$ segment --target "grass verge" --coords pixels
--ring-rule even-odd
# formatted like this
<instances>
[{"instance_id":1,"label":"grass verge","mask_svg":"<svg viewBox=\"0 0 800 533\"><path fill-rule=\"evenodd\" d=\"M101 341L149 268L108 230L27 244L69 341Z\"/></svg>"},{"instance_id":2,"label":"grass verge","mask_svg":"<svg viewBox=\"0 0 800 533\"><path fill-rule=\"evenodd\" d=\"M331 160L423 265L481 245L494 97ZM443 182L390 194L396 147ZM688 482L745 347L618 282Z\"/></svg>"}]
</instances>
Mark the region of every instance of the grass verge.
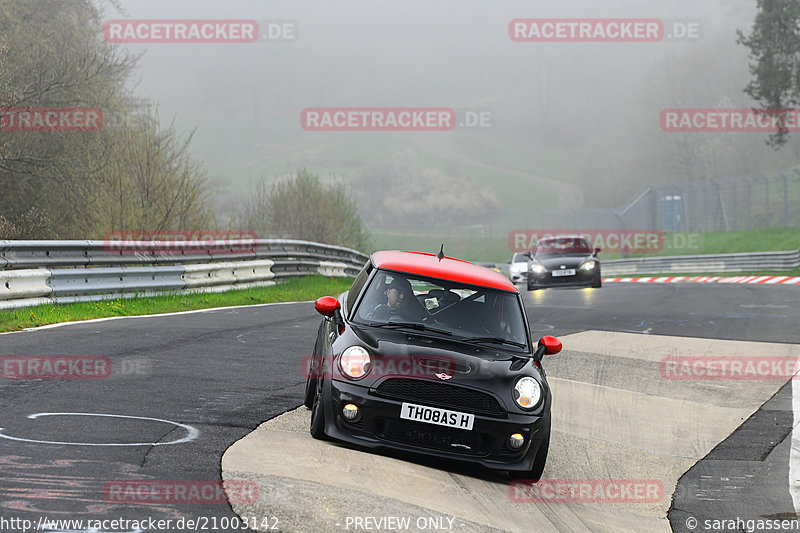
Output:
<instances>
[{"instance_id":1,"label":"grass verge","mask_svg":"<svg viewBox=\"0 0 800 533\"><path fill-rule=\"evenodd\" d=\"M133 316L184 311L220 307L309 300L328 295L337 295L348 289L352 283L352 278L331 278L320 276L310 276L290 279L271 287L255 288L216 293L173 294L150 297L134 297L100 301L69 304L53 304L0 311L0 331L5 332L56 323L120 316Z\"/></svg>"},{"instance_id":2,"label":"grass verge","mask_svg":"<svg viewBox=\"0 0 800 533\"><path fill-rule=\"evenodd\" d=\"M800 246L800 231L796 228L773 228L748 231L699 233L678 233L665 235L663 251L652 254L631 254L632 257L714 254L797 250ZM610 253L607 258L612 258Z\"/></svg>"}]
</instances>

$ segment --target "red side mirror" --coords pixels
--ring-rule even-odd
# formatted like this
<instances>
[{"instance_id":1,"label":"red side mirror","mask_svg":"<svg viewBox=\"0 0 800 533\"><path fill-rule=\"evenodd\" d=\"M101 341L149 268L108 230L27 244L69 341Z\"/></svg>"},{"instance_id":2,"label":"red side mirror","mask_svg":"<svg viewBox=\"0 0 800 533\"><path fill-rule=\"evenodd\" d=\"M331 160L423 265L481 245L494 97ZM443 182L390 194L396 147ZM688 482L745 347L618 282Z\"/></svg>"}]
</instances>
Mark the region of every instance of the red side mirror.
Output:
<instances>
[{"instance_id":1,"label":"red side mirror","mask_svg":"<svg viewBox=\"0 0 800 533\"><path fill-rule=\"evenodd\" d=\"M335 311L340 308L340 302L335 298L330 296L326 296L320 298L315 301L315 307L316 311L325 316L329 317L333 316Z\"/></svg>"},{"instance_id":2,"label":"red side mirror","mask_svg":"<svg viewBox=\"0 0 800 533\"><path fill-rule=\"evenodd\" d=\"M596 255L602 251L602 249L598 247L597 246L594 250L594 255Z\"/></svg>"},{"instance_id":3,"label":"red side mirror","mask_svg":"<svg viewBox=\"0 0 800 533\"><path fill-rule=\"evenodd\" d=\"M549 355L554 355L558 353L562 350L562 344L556 337L550 336L543 336L539 342L539 346L544 346L544 354Z\"/></svg>"}]
</instances>

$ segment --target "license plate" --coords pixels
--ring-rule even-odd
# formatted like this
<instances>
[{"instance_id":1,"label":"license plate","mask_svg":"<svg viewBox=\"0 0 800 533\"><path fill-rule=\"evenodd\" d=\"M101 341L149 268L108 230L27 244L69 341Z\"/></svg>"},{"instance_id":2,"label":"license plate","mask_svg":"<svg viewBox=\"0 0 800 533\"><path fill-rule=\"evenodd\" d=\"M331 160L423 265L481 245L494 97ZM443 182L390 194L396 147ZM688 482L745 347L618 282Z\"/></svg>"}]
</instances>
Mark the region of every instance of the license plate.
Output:
<instances>
[{"instance_id":1,"label":"license plate","mask_svg":"<svg viewBox=\"0 0 800 533\"><path fill-rule=\"evenodd\" d=\"M570 276L575 275L576 272L575 269L566 269L562 270L556 270L552 271L552 275L553 277L564 276Z\"/></svg>"},{"instance_id":2,"label":"license plate","mask_svg":"<svg viewBox=\"0 0 800 533\"><path fill-rule=\"evenodd\" d=\"M468 430L472 430L475 415L443 409L413 404L407 403L402 403L400 418L403 419Z\"/></svg>"}]
</instances>

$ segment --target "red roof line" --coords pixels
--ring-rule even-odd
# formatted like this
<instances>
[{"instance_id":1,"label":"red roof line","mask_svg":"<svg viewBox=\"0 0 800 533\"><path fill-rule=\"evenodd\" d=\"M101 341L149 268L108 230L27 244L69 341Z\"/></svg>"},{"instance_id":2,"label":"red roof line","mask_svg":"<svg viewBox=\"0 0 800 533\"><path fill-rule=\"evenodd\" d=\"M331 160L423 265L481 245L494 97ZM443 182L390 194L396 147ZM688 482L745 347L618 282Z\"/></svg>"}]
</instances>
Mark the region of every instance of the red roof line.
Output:
<instances>
[{"instance_id":1,"label":"red roof line","mask_svg":"<svg viewBox=\"0 0 800 533\"><path fill-rule=\"evenodd\" d=\"M454 281L512 292L519 292L512 282L500 273L461 259L449 257L439 260L436 254L413 251L380 251L372 254L372 262L376 267L411 274Z\"/></svg>"}]
</instances>

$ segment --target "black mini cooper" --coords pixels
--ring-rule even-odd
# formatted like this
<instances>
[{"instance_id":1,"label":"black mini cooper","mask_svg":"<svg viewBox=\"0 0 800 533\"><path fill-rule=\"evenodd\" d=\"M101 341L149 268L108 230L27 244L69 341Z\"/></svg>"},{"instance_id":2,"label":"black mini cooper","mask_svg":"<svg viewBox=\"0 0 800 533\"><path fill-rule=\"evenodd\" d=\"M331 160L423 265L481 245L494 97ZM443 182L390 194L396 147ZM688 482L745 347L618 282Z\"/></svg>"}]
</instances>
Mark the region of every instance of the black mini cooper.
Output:
<instances>
[{"instance_id":1,"label":"black mini cooper","mask_svg":"<svg viewBox=\"0 0 800 533\"><path fill-rule=\"evenodd\" d=\"M475 463L491 469L507 470L512 478L540 479L549 448L551 394L541 362L543 355L559 353L562 344L554 337L544 337L533 346L521 296L513 284L502 274L465 261L427 253L388 251L374 253L356 278L350 290L337 297L321 297L314 306L325 317L318 330L313 357L304 365L307 373L305 405L312 410L310 432L317 439L331 438L372 449L392 449Z\"/></svg>"}]
</instances>

